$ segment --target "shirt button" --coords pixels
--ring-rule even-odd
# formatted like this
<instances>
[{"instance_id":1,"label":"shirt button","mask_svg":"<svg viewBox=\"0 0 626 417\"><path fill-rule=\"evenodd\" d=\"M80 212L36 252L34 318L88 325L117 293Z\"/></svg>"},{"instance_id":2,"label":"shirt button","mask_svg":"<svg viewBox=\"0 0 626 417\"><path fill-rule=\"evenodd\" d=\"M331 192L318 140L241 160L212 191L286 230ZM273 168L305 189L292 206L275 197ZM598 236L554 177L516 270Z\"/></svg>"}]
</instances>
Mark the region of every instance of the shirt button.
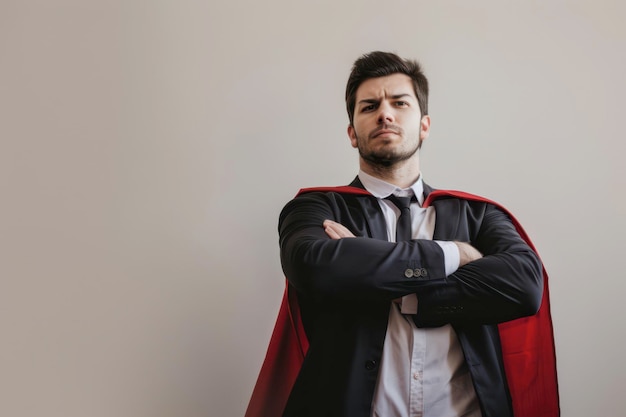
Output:
<instances>
[{"instance_id":1,"label":"shirt button","mask_svg":"<svg viewBox=\"0 0 626 417\"><path fill-rule=\"evenodd\" d=\"M420 378L419 372L415 372L413 375L413 379L415 380L419 380Z\"/></svg>"}]
</instances>

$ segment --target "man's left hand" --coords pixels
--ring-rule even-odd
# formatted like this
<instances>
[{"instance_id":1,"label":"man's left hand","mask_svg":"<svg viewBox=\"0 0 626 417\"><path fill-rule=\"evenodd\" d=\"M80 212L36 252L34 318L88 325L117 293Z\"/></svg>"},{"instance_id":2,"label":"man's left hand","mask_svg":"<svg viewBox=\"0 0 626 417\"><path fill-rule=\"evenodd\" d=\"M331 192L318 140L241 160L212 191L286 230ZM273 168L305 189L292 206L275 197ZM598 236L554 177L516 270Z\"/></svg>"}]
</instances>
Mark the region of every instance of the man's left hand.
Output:
<instances>
[{"instance_id":1,"label":"man's left hand","mask_svg":"<svg viewBox=\"0 0 626 417\"><path fill-rule=\"evenodd\" d=\"M351 231L341 224L330 220L325 220L323 223L324 230L328 236L332 239L350 238L354 238L355 236Z\"/></svg>"}]
</instances>

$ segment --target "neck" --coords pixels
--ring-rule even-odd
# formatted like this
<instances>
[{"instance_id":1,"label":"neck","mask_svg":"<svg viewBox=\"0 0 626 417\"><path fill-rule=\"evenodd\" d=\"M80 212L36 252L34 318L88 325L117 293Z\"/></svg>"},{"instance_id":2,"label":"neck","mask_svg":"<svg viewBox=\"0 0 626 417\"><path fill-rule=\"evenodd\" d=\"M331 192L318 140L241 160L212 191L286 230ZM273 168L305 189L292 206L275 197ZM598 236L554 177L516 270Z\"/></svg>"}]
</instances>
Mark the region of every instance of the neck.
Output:
<instances>
[{"instance_id":1,"label":"neck","mask_svg":"<svg viewBox=\"0 0 626 417\"><path fill-rule=\"evenodd\" d=\"M411 186L418 180L420 173L420 168L419 159L414 157L409 160L403 161L387 166L372 163L360 158L360 166L361 170L370 175L403 189Z\"/></svg>"}]
</instances>

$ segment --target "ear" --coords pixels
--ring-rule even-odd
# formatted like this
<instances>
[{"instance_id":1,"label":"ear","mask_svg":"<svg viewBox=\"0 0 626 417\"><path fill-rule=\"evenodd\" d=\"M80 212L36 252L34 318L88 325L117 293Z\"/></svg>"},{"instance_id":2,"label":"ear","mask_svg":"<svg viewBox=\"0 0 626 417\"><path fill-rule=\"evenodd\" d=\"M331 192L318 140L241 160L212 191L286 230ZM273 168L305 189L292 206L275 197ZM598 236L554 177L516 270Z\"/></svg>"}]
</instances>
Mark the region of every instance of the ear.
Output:
<instances>
[{"instance_id":1,"label":"ear","mask_svg":"<svg viewBox=\"0 0 626 417\"><path fill-rule=\"evenodd\" d=\"M350 124L347 129L347 133L350 139L351 145L353 148L357 148L358 146L356 134L355 130L352 124Z\"/></svg>"},{"instance_id":2,"label":"ear","mask_svg":"<svg viewBox=\"0 0 626 417\"><path fill-rule=\"evenodd\" d=\"M431 120L429 115L426 115L421 118L420 125L421 125L420 134L420 140L424 140L429 137L430 128L430 124Z\"/></svg>"}]
</instances>

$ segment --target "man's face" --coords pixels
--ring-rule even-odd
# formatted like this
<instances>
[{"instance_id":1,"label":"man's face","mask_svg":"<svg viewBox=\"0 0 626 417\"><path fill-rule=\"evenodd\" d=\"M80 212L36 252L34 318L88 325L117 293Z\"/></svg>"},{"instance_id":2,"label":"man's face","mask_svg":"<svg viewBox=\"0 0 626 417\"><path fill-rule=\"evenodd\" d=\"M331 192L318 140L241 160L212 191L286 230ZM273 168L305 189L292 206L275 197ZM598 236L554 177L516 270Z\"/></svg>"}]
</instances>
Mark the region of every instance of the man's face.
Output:
<instances>
[{"instance_id":1,"label":"man's face","mask_svg":"<svg viewBox=\"0 0 626 417\"><path fill-rule=\"evenodd\" d=\"M408 159L417 153L422 141L428 137L430 122L429 116L422 116L410 76L399 73L383 77L368 79L357 88L353 124L348 127L348 134L353 147L358 148L360 156L366 161L374 165L391 166Z\"/></svg>"}]
</instances>

